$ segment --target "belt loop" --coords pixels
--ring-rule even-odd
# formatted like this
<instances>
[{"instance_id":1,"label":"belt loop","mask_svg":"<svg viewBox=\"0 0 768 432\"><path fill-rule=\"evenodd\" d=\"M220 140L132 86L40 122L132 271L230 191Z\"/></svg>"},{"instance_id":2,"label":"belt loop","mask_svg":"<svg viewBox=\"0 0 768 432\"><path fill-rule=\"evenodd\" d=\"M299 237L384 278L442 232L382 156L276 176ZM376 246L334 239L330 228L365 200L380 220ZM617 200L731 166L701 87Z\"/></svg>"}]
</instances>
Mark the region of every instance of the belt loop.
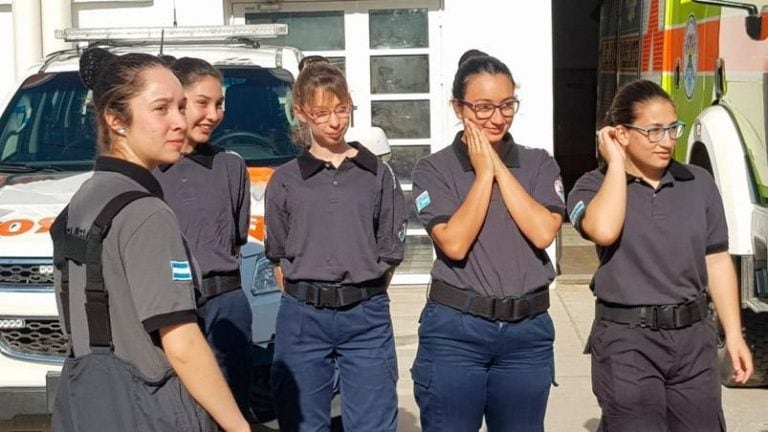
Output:
<instances>
[{"instance_id":1,"label":"belt loop","mask_svg":"<svg viewBox=\"0 0 768 432\"><path fill-rule=\"evenodd\" d=\"M465 313L469 312L471 309L472 304L475 297L475 296L470 293L467 293L462 310Z\"/></svg>"}]
</instances>

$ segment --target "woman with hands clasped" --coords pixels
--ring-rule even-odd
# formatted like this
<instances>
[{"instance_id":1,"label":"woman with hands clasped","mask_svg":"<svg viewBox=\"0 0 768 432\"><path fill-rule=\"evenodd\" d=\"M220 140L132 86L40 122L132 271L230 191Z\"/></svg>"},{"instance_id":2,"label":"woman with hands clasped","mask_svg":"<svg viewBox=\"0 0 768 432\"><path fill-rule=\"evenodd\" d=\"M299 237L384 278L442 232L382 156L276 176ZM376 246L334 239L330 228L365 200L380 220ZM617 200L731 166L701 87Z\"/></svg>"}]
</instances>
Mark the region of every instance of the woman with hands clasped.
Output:
<instances>
[{"instance_id":1,"label":"woman with hands clasped","mask_svg":"<svg viewBox=\"0 0 768 432\"><path fill-rule=\"evenodd\" d=\"M475 51L464 54L454 80L452 107L464 127L450 146L417 162L413 174L413 195L418 217L434 242L437 254L432 270L429 298L420 320L418 354L411 370L423 431L467 431L480 429L484 416L489 431L542 431L548 396L554 373L553 355L554 327L547 310L549 306L548 284L554 279L554 269L544 250L554 239L561 225L565 208L558 165L545 151L517 145L508 132L519 104L515 94L516 85L508 68L496 58Z\"/></svg>"},{"instance_id":2,"label":"woman with hands clasped","mask_svg":"<svg viewBox=\"0 0 768 432\"><path fill-rule=\"evenodd\" d=\"M721 198L711 175L700 167L678 163L672 159L672 152L685 127L678 119L674 103L661 87L651 81L637 80L626 85L616 94L605 120L606 125L598 132L599 150L605 161L605 166L581 176L569 195L568 206L571 222L582 235L596 243L600 264L590 285L597 299L595 318L587 349L592 356L592 376L593 390L602 409L601 431L725 431L717 366L717 336L708 309L708 291L726 335L726 346L734 366L734 380L745 383L753 371L751 355L742 337L736 275L728 250L728 232Z\"/></svg>"}]
</instances>

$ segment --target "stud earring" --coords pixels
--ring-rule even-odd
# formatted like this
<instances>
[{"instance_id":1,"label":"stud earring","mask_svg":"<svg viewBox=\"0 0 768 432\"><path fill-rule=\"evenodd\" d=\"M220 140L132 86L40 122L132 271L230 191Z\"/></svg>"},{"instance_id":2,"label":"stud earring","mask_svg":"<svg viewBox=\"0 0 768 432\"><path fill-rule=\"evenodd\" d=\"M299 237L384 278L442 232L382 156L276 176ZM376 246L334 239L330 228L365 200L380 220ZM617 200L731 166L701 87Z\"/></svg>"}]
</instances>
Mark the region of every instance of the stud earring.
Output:
<instances>
[{"instance_id":1,"label":"stud earring","mask_svg":"<svg viewBox=\"0 0 768 432\"><path fill-rule=\"evenodd\" d=\"M121 127L117 129L117 133L121 135L125 135L127 133L127 129L125 127Z\"/></svg>"}]
</instances>

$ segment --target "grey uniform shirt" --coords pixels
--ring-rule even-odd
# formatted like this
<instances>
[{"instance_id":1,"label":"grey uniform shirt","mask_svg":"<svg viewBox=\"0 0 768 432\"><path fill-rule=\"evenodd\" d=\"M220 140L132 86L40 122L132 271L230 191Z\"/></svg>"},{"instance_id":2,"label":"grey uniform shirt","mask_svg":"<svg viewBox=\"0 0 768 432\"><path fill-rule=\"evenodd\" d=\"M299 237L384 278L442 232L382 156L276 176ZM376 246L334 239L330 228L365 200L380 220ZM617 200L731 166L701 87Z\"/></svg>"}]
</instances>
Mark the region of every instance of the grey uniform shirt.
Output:
<instances>
[{"instance_id":1,"label":"grey uniform shirt","mask_svg":"<svg viewBox=\"0 0 768 432\"><path fill-rule=\"evenodd\" d=\"M337 169L331 164L315 158L306 150L296 159L276 170L267 185L265 216L266 234L265 245L267 258L281 266L285 278L289 280L311 280L355 284L378 278L403 259L406 230L405 200L399 184L390 168L361 144L353 142L349 145L358 149L358 155L343 161Z\"/></svg>"},{"instance_id":2,"label":"grey uniform shirt","mask_svg":"<svg viewBox=\"0 0 768 432\"><path fill-rule=\"evenodd\" d=\"M721 197L710 174L701 168L672 161L656 190L641 179L627 175L627 199L625 220L620 237L615 243L607 247L596 247L600 264L590 284L597 298L607 302L631 306L677 304L692 300L704 292L707 285L706 255L728 250L728 232ZM584 237L589 238L581 230L580 222L589 208L590 202L598 192L605 178L605 173L599 169L586 174L577 181L568 198L568 208L571 221Z\"/></svg>"},{"instance_id":3,"label":"grey uniform shirt","mask_svg":"<svg viewBox=\"0 0 768 432\"><path fill-rule=\"evenodd\" d=\"M200 144L191 155L184 156L174 165L164 165L153 171L163 189L166 201L174 212L193 254L200 264L201 274L205 276L230 272L239 270L240 260L240 246L247 243L250 214L250 184L246 166L242 158L238 155L207 144Z\"/></svg>"},{"instance_id":4,"label":"grey uniform shirt","mask_svg":"<svg viewBox=\"0 0 768 432\"><path fill-rule=\"evenodd\" d=\"M488 297L521 296L549 284L555 276L553 267L545 251L533 247L520 231L503 202L498 186L494 183L488 214L480 232L464 260L454 261L448 258L436 247L437 256L431 272L432 278L462 289L471 290ZM475 175L470 162L466 145L462 142L460 132L450 146L417 162L413 172L413 196L418 218L430 234L435 225L447 222L462 204L475 180ZM511 136L507 135L503 141L500 156L513 175L534 199L552 212L563 214L565 209L559 168L553 158L543 150L528 148L515 144Z\"/></svg>"},{"instance_id":5,"label":"grey uniform shirt","mask_svg":"<svg viewBox=\"0 0 768 432\"><path fill-rule=\"evenodd\" d=\"M121 193L134 190L147 191L158 197L140 198L126 206L113 220L112 226L103 243L102 259L104 283L109 296L110 318L115 355L137 367L148 379L157 380L169 372L170 366L164 353L153 341L156 331L167 326L198 321L195 311L194 268L185 248L175 216L171 210L162 200L162 189L150 172L139 166L115 158L99 157L96 162L94 176L86 181L72 198L69 207L67 231L76 235L87 233L97 215L110 200ZM85 267L68 261L70 281L69 286L70 323L75 357L90 353L88 330L85 311ZM60 277L56 277L57 295L61 290Z\"/></svg>"}]
</instances>

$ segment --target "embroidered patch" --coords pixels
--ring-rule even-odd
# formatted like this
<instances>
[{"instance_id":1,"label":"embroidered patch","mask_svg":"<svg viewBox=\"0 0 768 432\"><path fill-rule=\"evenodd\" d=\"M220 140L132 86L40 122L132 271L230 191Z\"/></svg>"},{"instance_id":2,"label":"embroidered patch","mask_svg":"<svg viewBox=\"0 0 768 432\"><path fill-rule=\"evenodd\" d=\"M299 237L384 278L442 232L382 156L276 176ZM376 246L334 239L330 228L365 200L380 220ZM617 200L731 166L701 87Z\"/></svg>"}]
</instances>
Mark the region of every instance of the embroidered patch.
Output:
<instances>
[{"instance_id":1,"label":"embroidered patch","mask_svg":"<svg viewBox=\"0 0 768 432\"><path fill-rule=\"evenodd\" d=\"M192 274L190 265L188 261L170 261L171 272L172 276L172 280L177 281L192 281Z\"/></svg>"},{"instance_id":2,"label":"embroidered patch","mask_svg":"<svg viewBox=\"0 0 768 432\"><path fill-rule=\"evenodd\" d=\"M578 229L580 221L583 215L585 210L585 206L583 201L579 201L574 207L569 216L570 220L574 227Z\"/></svg>"},{"instance_id":3,"label":"embroidered patch","mask_svg":"<svg viewBox=\"0 0 768 432\"><path fill-rule=\"evenodd\" d=\"M421 211L431 204L430 195L429 197L429 192L425 190L420 195L419 194L415 200L415 202L417 213L421 213Z\"/></svg>"},{"instance_id":4,"label":"embroidered patch","mask_svg":"<svg viewBox=\"0 0 768 432\"><path fill-rule=\"evenodd\" d=\"M557 178L554 183L554 187L555 191L563 203L565 203L565 199L564 188L561 178Z\"/></svg>"}]
</instances>

